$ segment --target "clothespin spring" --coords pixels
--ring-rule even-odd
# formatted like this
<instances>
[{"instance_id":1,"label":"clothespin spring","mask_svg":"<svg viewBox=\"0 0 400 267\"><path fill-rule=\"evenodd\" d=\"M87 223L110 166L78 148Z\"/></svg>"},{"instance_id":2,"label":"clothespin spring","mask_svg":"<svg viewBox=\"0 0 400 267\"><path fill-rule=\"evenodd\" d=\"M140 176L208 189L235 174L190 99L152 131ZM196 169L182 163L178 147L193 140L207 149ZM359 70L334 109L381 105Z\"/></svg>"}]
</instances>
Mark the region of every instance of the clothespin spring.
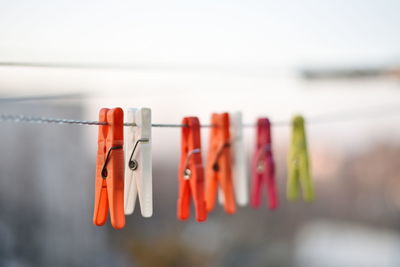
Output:
<instances>
[{"instance_id":1,"label":"clothespin spring","mask_svg":"<svg viewBox=\"0 0 400 267\"><path fill-rule=\"evenodd\" d=\"M229 148L231 144L230 143L226 143L222 145L220 149L219 149L213 164L212 167L215 172L218 172L219 170L219 168L218 161L222 154L224 149Z\"/></svg>"},{"instance_id":2,"label":"clothespin spring","mask_svg":"<svg viewBox=\"0 0 400 267\"><path fill-rule=\"evenodd\" d=\"M265 144L264 146L260 148L257 154L256 158L257 166L256 164L257 171L258 173L262 173L266 167L265 164L260 161L263 155L264 157L265 155L265 153L269 152L271 149L271 145L269 144Z\"/></svg>"},{"instance_id":3,"label":"clothespin spring","mask_svg":"<svg viewBox=\"0 0 400 267\"><path fill-rule=\"evenodd\" d=\"M131 170L136 170L138 166L138 165L137 161L133 159L133 156L136 149L139 143L144 142L146 143L149 142L149 139L140 139L136 141L133 149L129 160L128 165Z\"/></svg>"},{"instance_id":4,"label":"clothespin spring","mask_svg":"<svg viewBox=\"0 0 400 267\"><path fill-rule=\"evenodd\" d=\"M197 153L201 153L201 149L199 148L195 149L194 149L188 153L186 158L184 166L185 166L184 169L184 176L185 180L188 180L191 176L191 171L188 167L189 162L190 158L194 155L193 154Z\"/></svg>"},{"instance_id":5,"label":"clothespin spring","mask_svg":"<svg viewBox=\"0 0 400 267\"><path fill-rule=\"evenodd\" d=\"M112 150L121 149L124 147L122 146L113 146L115 147L111 147L108 152L104 163L102 169L101 174L103 179L106 179L107 175L108 177L108 172L106 167L108 163L110 156Z\"/></svg>"}]
</instances>

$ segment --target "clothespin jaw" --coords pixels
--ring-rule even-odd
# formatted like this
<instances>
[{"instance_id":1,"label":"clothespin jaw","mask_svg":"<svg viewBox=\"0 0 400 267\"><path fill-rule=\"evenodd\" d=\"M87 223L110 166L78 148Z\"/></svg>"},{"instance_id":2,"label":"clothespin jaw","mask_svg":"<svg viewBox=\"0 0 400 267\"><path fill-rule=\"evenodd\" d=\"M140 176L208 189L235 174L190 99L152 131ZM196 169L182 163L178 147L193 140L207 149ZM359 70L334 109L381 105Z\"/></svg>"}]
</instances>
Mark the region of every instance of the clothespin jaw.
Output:
<instances>
[{"instance_id":1,"label":"clothespin jaw","mask_svg":"<svg viewBox=\"0 0 400 267\"><path fill-rule=\"evenodd\" d=\"M288 160L288 172L287 195L288 200L293 201L299 199L299 192L301 189L304 201L309 202L313 201L315 197L314 188L311 177L309 163L309 158L307 148L306 136L304 124L304 117L298 115L293 118L292 123L293 132L292 133L292 141L289 153Z\"/></svg>"},{"instance_id":2,"label":"clothespin jaw","mask_svg":"<svg viewBox=\"0 0 400 267\"><path fill-rule=\"evenodd\" d=\"M93 220L94 224L100 226L105 224L109 209L110 213L111 224L114 228L119 229L123 228L125 224L124 207L124 172L123 133L123 110L120 108L108 109L104 108L99 111L99 121L108 124L99 126L98 147L96 167L95 198L94 213Z\"/></svg>"},{"instance_id":3,"label":"clothespin jaw","mask_svg":"<svg viewBox=\"0 0 400 267\"><path fill-rule=\"evenodd\" d=\"M278 198L275 179L275 165L272 153L271 130L271 126L270 122L268 118L261 118L257 120L257 125L256 142L255 151L253 157L252 168L253 182L252 187L251 204L254 208L258 208L261 203L261 187L264 182L268 193L268 206L270 210L274 210L278 205Z\"/></svg>"},{"instance_id":4,"label":"clothespin jaw","mask_svg":"<svg viewBox=\"0 0 400 267\"><path fill-rule=\"evenodd\" d=\"M136 108L128 108L126 114L126 122L135 124L135 126L127 127L125 138L126 150L125 175L125 214L132 214L134 210L137 196L139 199L142 217L151 217L153 212L152 193L152 174L151 131L152 127L151 120L151 110L148 108L134 109Z\"/></svg>"},{"instance_id":5,"label":"clothespin jaw","mask_svg":"<svg viewBox=\"0 0 400 267\"><path fill-rule=\"evenodd\" d=\"M206 202L208 212L212 211L215 205L218 185L222 188L224 207L226 213L231 214L236 213L236 206L233 186L231 153L230 124L229 113L223 113L221 114L212 114L211 123L213 126L211 130L209 150L207 159L206 174Z\"/></svg>"},{"instance_id":6,"label":"clothespin jaw","mask_svg":"<svg viewBox=\"0 0 400 267\"><path fill-rule=\"evenodd\" d=\"M202 163L201 150L200 125L199 119L196 117L186 117L182 120L182 124L188 126L182 128L181 155L178 178L179 182L179 193L177 207L177 217L181 220L186 220L190 215L190 196L193 196L194 207L196 214L196 221L201 222L207 220L207 213L204 195L204 168Z\"/></svg>"}]
</instances>

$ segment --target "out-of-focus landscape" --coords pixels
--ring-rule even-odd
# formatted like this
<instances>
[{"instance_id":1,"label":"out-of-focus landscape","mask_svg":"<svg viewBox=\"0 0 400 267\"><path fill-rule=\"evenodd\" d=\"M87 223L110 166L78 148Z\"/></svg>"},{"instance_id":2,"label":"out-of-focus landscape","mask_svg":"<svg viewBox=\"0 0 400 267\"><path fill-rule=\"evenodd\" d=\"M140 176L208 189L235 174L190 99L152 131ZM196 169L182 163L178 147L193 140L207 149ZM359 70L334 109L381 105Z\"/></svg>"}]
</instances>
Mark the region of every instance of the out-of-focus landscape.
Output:
<instances>
[{"instance_id":1,"label":"out-of-focus landscape","mask_svg":"<svg viewBox=\"0 0 400 267\"><path fill-rule=\"evenodd\" d=\"M272 212L267 209L265 191L261 209L242 207L232 216L226 215L220 206L210 214L207 222L199 224L193 218L184 222L176 220L177 172L180 149L180 130L176 128L153 128L153 166L154 216L143 219L137 206L134 214L127 217L126 227L118 232L109 225L97 227L92 224L97 127L93 126L0 122L0 266L292 266L296 267L363 266L393 267L400 265L400 74L399 1L335 1L196 1L56 1L25 1L0 3L0 113L70 119L96 120L100 107L151 107L154 123L179 123L184 116L194 115L207 125L212 112L242 110L245 123L254 123L257 117L268 116L274 123L272 135L280 202L279 208ZM306 126L313 178L317 196L314 203L288 203L285 196L286 178L286 161L291 129L287 123L295 112L303 114L308 122ZM252 127L244 130L247 159L253 154L255 132ZM203 152L207 151L209 128L202 130ZM69 95L56 99L29 99L33 97Z\"/></svg>"}]
</instances>

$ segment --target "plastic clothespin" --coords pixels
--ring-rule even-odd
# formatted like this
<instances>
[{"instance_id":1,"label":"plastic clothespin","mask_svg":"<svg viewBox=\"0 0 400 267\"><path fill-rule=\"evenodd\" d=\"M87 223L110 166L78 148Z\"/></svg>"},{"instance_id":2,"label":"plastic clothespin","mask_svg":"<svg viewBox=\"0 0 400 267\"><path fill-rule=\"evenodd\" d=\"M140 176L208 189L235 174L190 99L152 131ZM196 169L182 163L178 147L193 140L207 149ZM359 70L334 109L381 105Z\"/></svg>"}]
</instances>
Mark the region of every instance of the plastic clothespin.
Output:
<instances>
[{"instance_id":1,"label":"plastic clothespin","mask_svg":"<svg viewBox=\"0 0 400 267\"><path fill-rule=\"evenodd\" d=\"M230 114L231 140L232 148L231 150L232 154L233 174L232 172L234 187L235 195L237 203L241 206L246 206L248 203L248 183L247 162L243 134L243 121L241 112L235 112ZM220 188L218 196L219 196L219 203L223 206L223 194Z\"/></svg>"},{"instance_id":2,"label":"plastic clothespin","mask_svg":"<svg viewBox=\"0 0 400 267\"><path fill-rule=\"evenodd\" d=\"M206 202L208 211L212 211L215 205L217 194L218 184L220 185L223 195L224 208L226 213L231 214L236 213L236 207L233 184L232 173L230 126L229 113L223 113L221 114L212 114L211 121L212 127L210 137L210 142L207 160L206 173Z\"/></svg>"},{"instance_id":3,"label":"plastic clothespin","mask_svg":"<svg viewBox=\"0 0 400 267\"><path fill-rule=\"evenodd\" d=\"M233 173L233 178L235 194L237 203L241 206L246 206L248 203L248 182L247 161L246 157L244 140L243 135L243 117L241 112L236 112L231 114L231 133L232 151Z\"/></svg>"},{"instance_id":4,"label":"plastic clothespin","mask_svg":"<svg viewBox=\"0 0 400 267\"><path fill-rule=\"evenodd\" d=\"M204 168L202 163L201 150L200 127L199 119L196 117L185 117L182 121L182 125L187 125L187 127L182 127L181 156L178 178L179 182L179 192L177 208L177 217L182 220L184 220L188 218L190 214L190 195L192 195L194 203L194 207L197 221L201 222L207 220L207 215L206 204L204 194Z\"/></svg>"},{"instance_id":5,"label":"plastic clothespin","mask_svg":"<svg viewBox=\"0 0 400 267\"><path fill-rule=\"evenodd\" d=\"M304 201L309 202L314 199L314 187L311 179L309 163L309 159L307 149L306 135L305 131L304 122L304 118L299 115L292 118L292 125L293 129L292 136L291 145L288 158L288 170L287 193L287 197L290 201L299 199L299 192L301 189Z\"/></svg>"},{"instance_id":6,"label":"plastic clothespin","mask_svg":"<svg viewBox=\"0 0 400 267\"><path fill-rule=\"evenodd\" d=\"M255 208L259 208L261 201L261 187L264 182L268 193L268 207L272 210L278 207L278 199L275 178L275 165L274 160L272 155L271 136L271 130L270 123L269 119L265 118L260 118L257 122L257 130L256 145L255 150L252 161L252 174L253 178L251 200L251 205Z\"/></svg>"},{"instance_id":7,"label":"plastic clothespin","mask_svg":"<svg viewBox=\"0 0 400 267\"><path fill-rule=\"evenodd\" d=\"M151 110L148 108L134 109L136 108L128 108L126 114L126 122L135 124L135 126L127 127L125 138L126 149L125 176L125 214L132 214L134 210L137 197L138 195L142 217L151 217L153 213L152 188L152 164L151 141L151 131L152 127L151 118Z\"/></svg>"},{"instance_id":8,"label":"plastic clothespin","mask_svg":"<svg viewBox=\"0 0 400 267\"><path fill-rule=\"evenodd\" d=\"M110 209L110 217L112 226L117 229L123 228L125 224L124 207L124 172L123 131L123 120L124 114L122 108L116 108L112 109L102 108L99 113L99 121L108 124L99 126L98 145L96 168L95 195L94 212L93 220L94 224L99 226L104 225L107 219L108 211Z\"/></svg>"}]
</instances>

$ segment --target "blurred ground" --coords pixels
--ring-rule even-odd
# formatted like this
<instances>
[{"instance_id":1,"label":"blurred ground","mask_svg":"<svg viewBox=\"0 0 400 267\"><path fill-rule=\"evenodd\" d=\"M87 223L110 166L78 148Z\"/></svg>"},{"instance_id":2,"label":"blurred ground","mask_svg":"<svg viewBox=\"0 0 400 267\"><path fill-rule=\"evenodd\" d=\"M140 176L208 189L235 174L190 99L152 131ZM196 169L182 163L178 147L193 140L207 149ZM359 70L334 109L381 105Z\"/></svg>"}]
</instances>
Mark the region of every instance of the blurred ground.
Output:
<instances>
[{"instance_id":1,"label":"blurred ground","mask_svg":"<svg viewBox=\"0 0 400 267\"><path fill-rule=\"evenodd\" d=\"M314 204L289 203L285 200L286 162L287 145L276 145L274 149L277 165L280 205L279 210L272 212L268 211L265 204L258 210L241 207L235 215L227 216L219 206L210 216L206 223L199 224L192 219L186 222L176 220L177 172L177 155L167 157L159 155L155 146L154 173L154 216L149 219L142 218L139 211L127 218L127 228L117 232L108 225L100 228L91 225L95 151L83 150L85 126L47 125L2 123L1 142L2 149L13 153L2 153L0 173L1 178L0 257L3 266L41 266L45 265L70 266L110 266L244 266L371 266L397 266L400 257L395 252L400 243L399 221L400 200L397 193L400 189L400 168L397 160L400 156L400 145L383 139L369 144L368 148L347 153L345 148L338 148L334 144L316 145L316 140L311 140L310 152L317 191L317 200ZM40 104L30 103L3 105L2 111L17 112L22 109L32 114L72 118L82 118L82 107L78 104L56 104L45 102ZM370 253L380 247L383 253Z\"/></svg>"}]
</instances>

